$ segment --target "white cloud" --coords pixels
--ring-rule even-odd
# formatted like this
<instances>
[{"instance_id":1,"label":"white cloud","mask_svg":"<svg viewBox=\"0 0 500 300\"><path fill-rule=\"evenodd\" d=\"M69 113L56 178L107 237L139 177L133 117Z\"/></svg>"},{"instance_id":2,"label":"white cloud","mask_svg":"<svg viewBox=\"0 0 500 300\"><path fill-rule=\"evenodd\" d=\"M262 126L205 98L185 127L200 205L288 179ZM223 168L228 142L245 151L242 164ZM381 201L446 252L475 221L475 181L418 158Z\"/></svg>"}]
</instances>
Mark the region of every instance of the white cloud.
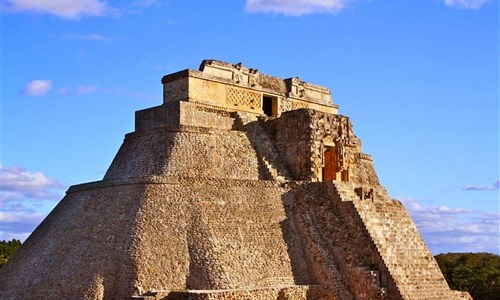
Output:
<instances>
[{"instance_id":1,"label":"white cloud","mask_svg":"<svg viewBox=\"0 0 500 300\"><path fill-rule=\"evenodd\" d=\"M39 212L34 212L29 209L25 211L1 211L0 216L1 229L0 234L0 240L5 240L18 239L24 241L31 233L43 220L47 214Z\"/></svg>"},{"instance_id":2,"label":"white cloud","mask_svg":"<svg viewBox=\"0 0 500 300\"><path fill-rule=\"evenodd\" d=\"M500 253L499 245L500 239L500 215L498 212L494 213L486 213L463 208L452 208L444 205L436 206L427 206L412 198L399 198L399 200L404 203L424 239L434 254L446 252L487 252Z\"/></svg>"},{"instance_id":3,"label":"white cloud","mask_svg":"<svg viewBox=\"0 0 500 300\"><path fill-rule=\"evenodd\" d=\"M24 88L21 93L24 95L29 96L40 96L45 94L51 90L52 88L52 81L50 80L34 80L30 82L24 87Z\"/></svg>"},{"instance_id":4,"label":"white cloud","mask_svg":"<svg viewBox=\"0 0 500 300\"><path fill-rule=\"evenodd\" d=\"M246 11L252 13L274 13L292 16L298 16L310 14L325 13L337 13L346 8L348 4L358 1L354 0L247 0L245 8Z\"/></svg>"},{"instance_id":5,"label":"white cloud","mask_svg":"<svg viewBox=\"0 0 500 300\"><path fill-rule=\"evenodd\" d=\"M16 166L6 167L1 167L0 174L2 181L2 192L20 192L18 191L27 192L40 192L45 191L52 188L59 189L65 186L61 183L49 178L41 172L31 172L21 167Z\"/></svg>"},{"instance_id":6,"label":"white cloud","mask_svg":"<svg viewBox=\"0 0 500 300\"><path fill-rule=\"evenodd\" d=\"M78 19L83 16L102 16L111 14L116 10L108 6L106 2L97 0L5 0L12 6L12 10L17 11L30 11L43 14L51 14L62 18L71 19Z\"/></svg>"},{"instance_id":7,"label":"white cloud","mask_svg":"<svg viewBox=\"0 0 500 300\"><path fill-rule=\"evenodd\" d=\"M82 40L101 41L110 41L110 38L107 37L99 34L93 33L91 34L82 34L84 35L78 34L66 34L62 36L63 38L77 40Z\"/></svg>"},{"instance_id":8,"label":"white cloud","mask_svg":"<svg viewBox=\"0 0 500 300\"><path fill-rule=\"evenodd\" d=\"M467 9L478 9L484 4L490 0L444 0L445 5L450 6L448 7Z\"/></svg>"},{"instance_id":9,"label":"white cloud","mask_svg":"<svg viewBox=\"0 0 500 300\"><path fill-rule=\"evenodd\" d=\"M5 191L5 190L0 193L0 200L4 203L10 202L21 201L29 199L42 200L56 200L60 199L60 194L53 192L49 190L35 191Z\"/></svg>"},{"instance_id":10,"label":"white cloud","mask_svg":"<svg viewBox=\"0 0 500 300\"><path fill-rule=\"evenodd\" d=\"M27 213L17 211L19 212L2 212L2 214L0 214L0 221L4 225L7 223L16 223L28 225L36 225L40 223L44 218L45 214L38 212L33 212Z\"/></svg>"},{"instance_id":11,"label":"white cloud","mask_svg":"<svg viewBox=\"0 0 500 300\"><path fill-rule=\"evenodd\" d=\"M463 188L463 190L470 191L492 191L499 190L500 188L500 179L491 185L486 186L480 185L468 185Z\"/></svg>"}]
</instances>

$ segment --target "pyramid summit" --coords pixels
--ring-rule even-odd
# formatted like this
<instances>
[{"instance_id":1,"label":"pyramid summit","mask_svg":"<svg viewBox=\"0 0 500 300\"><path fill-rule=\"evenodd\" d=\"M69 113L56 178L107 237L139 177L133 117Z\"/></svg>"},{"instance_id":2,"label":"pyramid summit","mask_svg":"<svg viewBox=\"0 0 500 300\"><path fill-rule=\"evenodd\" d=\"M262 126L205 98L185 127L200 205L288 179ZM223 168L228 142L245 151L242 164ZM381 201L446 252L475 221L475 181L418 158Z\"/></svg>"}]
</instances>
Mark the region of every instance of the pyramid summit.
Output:
<instances>
[{"instance_id":1,"label":"pyramid summit","mask_svg":"<svg viewBox=\"0 0 500 300\"><path fill-rule=\"evenodd\" d=\"M450 290L437 264L403 205L390 197L378 179L371 156L362 152L361 141L354 133L350 118L340 115L328 88L305 82L296 77L284 79L262 74L258 70L215 60L204 60L198 70L185 70L162 77L164 104L135 112L135 131L126 135L122 145L102 180L70 187L63 199L26 241L10 261L0 269L0 299L291 299L471 299L467 293Z\"/></svg>"}]
</instances>

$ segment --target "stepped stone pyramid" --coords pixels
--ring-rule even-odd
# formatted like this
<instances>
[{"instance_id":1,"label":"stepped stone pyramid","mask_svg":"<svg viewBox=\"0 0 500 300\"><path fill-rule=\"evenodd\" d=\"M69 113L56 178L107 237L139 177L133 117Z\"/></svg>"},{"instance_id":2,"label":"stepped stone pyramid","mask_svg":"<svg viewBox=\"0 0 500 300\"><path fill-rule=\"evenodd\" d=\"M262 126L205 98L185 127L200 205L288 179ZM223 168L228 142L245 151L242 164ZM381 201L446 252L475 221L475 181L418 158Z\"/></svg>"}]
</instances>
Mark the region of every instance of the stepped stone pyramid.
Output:
<instances>
[{"instance_id":1,"label":"stepped stone pyramid","mask_svg":"<svg viewBox=\"0 0 500 300\"><path fill-rule=\"evenodd\" d=\"M27 240L13 258L0 271L0 299L348 299L471 299L467 293L450 290L434 259L402 204L392 199L380 184L370 155L362 153L360 139L354 134L349 118L338 114L338 106L332 102L329 89L293 78L283 80L243 66L214 60L203 60L199 70L185 70L162 77L163 105L136 112L135 131L126 135L122 146L102 180L70 187L64 198Z\"/></svg>"}]
</instances>

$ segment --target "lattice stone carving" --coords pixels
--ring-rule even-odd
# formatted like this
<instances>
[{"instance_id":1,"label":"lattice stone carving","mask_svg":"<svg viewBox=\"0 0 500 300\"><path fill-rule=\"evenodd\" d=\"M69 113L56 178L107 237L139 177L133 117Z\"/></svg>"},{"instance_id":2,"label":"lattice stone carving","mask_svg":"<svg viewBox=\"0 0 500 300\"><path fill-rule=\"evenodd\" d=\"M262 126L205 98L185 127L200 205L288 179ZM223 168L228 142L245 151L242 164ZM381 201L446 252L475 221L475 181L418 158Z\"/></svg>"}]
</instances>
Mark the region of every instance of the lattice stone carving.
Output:
<instances>
[{"instance_id":1,"label":"lattice stone carving","mask_svg":"<svg viewBox=\"0 0 500 300\"><path fill-rule=\"evenodd\" d=\"M303 108L307 108L308 106L307 104L299 102L293 101L292 104L292 109L294 110Z\"/></svg>"},{"instance_id":2,"label":"lattice stone carving","mask_svg":"<svg viewBox=\"0 0 500 300\"><path fill-rule=\"evenodd\" d=\"M292 110L292 101L287 100L283 99L280 101L279 102L279 112L280 114L284 112Z\"/></svg>"},{"instance_id":3,"label":"lattice stone carving","mask_svg":"<svg viewBox=\"0 0 500 300\"><path fill-rule=\"evenodd\" d=\"M251 109L255 109L260 108L261 97L260 93L251 92L240 89L231 88L227 88L227 92L226 101L228 105L236 106L242 108Z\"/></svg>"}]
</instances>

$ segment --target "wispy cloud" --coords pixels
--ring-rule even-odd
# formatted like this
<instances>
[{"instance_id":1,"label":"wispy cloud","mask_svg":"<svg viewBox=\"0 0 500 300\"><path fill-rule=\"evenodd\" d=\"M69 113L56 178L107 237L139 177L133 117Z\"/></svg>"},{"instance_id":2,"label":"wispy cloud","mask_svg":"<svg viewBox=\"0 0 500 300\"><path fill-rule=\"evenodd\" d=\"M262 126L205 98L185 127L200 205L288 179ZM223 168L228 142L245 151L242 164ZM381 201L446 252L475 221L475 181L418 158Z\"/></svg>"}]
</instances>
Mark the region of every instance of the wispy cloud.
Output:
<instances>
[{"instance_id":1,"label":"wispy cloud","mask_svg":"<svg viewBox=\"0 0 500 300\"><path fill-rule=\"evenodd\" d=\"M159 1L157 0L137 0L132 3L131 6L148 7L150 6L159 5Z\"/></svg>"},{"instance_id":2,"label":"wispy cloud","mask_svg":"<svg viewBox=\"0 0 500 300\"><path fill-rule=\"evenodd\" d=\"M89 94L93 93L97 91L97 86L95 85L91 85L85 86L81 85L76 88L76 93L79 95Z\"/></svg>"},{"instance_id":3,"label":"wispy cloud","mask_svg":"<svg viewBox=\"0 0 500 300\"><path fill-rule=\"evenodd\" d=\"M149 100L147 101L154 100L161 100L162 98L162 96L161 95L153 94L148 94L144 92L136 92L130 94L131 97L144 100Z\"/></svg>"},{"instance_id":4,"label":"wispy cloud","mask_svg":"<svg viewBox=\"0 0 500 300\"><path fill-rule=\"evenodd\" d=\"M273 13L291 16L299 16L311 14L326 13L337 13L343 10L350 4L360 0L247 0L245 8L245 12L256 13Z\"/></svg>"},{"instance_id":5,"label":"wispy cloud","mask_svg":"<svg viewBox=\"0 0 500 300\"><path fill-rule=\"evenodd\" d=\"M99 34L93 33L89 34L66 34L62 36L63 38L75 40L83 40L98 41L102 41L106 42L111 40L110 38Z\"/></svg>"},{"instance_id":6,"label":"wispy cloud","mask_svg":"<svg viewBox=\"0 0 500 300\"><path fill-rule=\"evenodd\" d=\"M61 199L61 195L62 189L67 188L64 184L56 180L50 178L41 172L37 172L29 171L22 167L15 166L9 167L1 167L0 172L1 181L0 192L0 239L10 239L14 238L24 240L44 218L46 214L41 208L45 206L53 207L56 201Z\"/></svg>"},{"instance_id":7,"label":"wispy cloud","mask_svg":"<svg viewBox=\"0 0 500 300\"><path fill-rule=\"evenodd\" d=\"M478 9L484 4L490 0L444 0L444 4L450 7L464 9L474 9L472 10Z\"/></svg>"},{"instance_id":8,"label":"wispy cloud","mask_svg":"<svg viewBox=\"0 0 500 300\"><path fill-rule=\"evenodd\" d=\"M67 87L59 88L57 91L58 94L63 96L84 95L90 94L94 93L98 91L98 89L97 85L93 84L89 85L80 85L75 88L65 88Z\"/></svg>"},{"instance_id":9,"label":"wispy cloud","mask_svg":"<svg viewBox=\"0 0 500 300\"><path fill-rule=\"evenodd\" d=\"M109 6L105 1L93 0L6 0L6 2L10 7L10 11L28 11L43 14L51 14L62 18L75 20L79 19L83 16L102 16L115 14L117 10Z\"/></svg>"},{"instance_id":10,"label":"wispy cloud","mask_svg":"<svg viewBox=\"0 0 500 300\"><path fill-rule=\"evenodd\" d=\"M52 88L52 81L50 80L33 80L30 82L21 90L21 94L27 96L40 96L45 94L51 90Z\"/></svg>"},{"instance_id":11,"label":"wispy cloud","mask_svg":"<svg viewBox=\"0 0 500 300\"><path fill-rule=\"evenodd\" d=\"M23 227L33 225L38 225L42 221L45 216L45 214L38 212L28 212L20 213L23 211L15 211L13 212L3 212L0 215L0 221L4 224L8 223L11 224L18 223L19 227Z\"/></svg>"},{"instance_id":12,"label":"wispy cloud","mask_svg":"<svg viewBox=\"0 0 500 300\"><path fill-rule=\"evenodd\" d=\"M492 185L468 185L463 188L463 190L468 191L492 191L499 190L500 188L500 179L499 179Z\"/></svg>"},{"instance_id":13,"label":"wispy cloud","mask_svg":"<svg viewBox=\"0 0 500 300\"><path fill-rule=\"evenodd\" d=\"M500 215L498 212L492 213L488 213L476 211L469 209L448 207L443 205L439 206L432 206L424 205L415 199L411 198L399 198L405 205L428 245L435 254L446 252L487 252L500 253L499 245L500 239L499 233L500 219Z\"/></svg>"},{"instance_id":14,"label":"wispy cloud","mask_svg":"<svg viewBox=\"0 0 500 300\"><path fill-rule=\"evenodd\" d=\"M64 87L57 89L57 94L64 96L75 96L86 95L90 94L97 93L108 95L120 96L121 97L132 98L150 101L154 101L156 100L161 101L162 97L161 93L159 94L153 94L140 91L135 92L129 91L120 87L111 89L101 88L94 84L89 85L80 85L75 88L70 88Z\"/></svg>"}]
</instances>

